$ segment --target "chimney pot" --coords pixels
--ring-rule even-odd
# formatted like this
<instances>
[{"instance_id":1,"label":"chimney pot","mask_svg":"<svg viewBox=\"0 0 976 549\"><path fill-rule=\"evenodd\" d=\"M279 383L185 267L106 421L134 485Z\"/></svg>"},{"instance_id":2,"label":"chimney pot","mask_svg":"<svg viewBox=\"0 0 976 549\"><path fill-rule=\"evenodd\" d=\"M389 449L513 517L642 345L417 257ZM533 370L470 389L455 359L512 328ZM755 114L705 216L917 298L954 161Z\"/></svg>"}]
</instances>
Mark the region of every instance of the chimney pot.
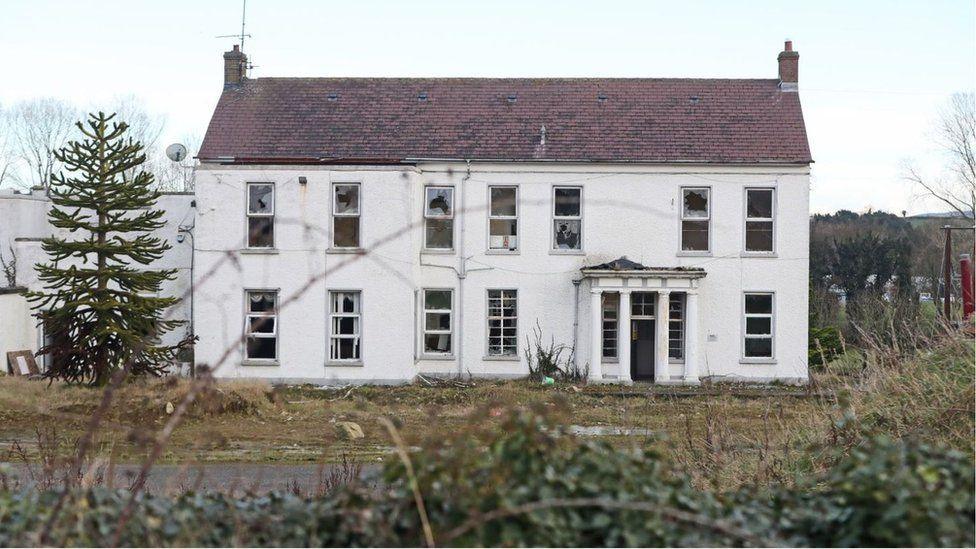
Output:
<instances>
[{"instance_id":1,"label":"chimney pot","mask_svg":"<svg viewBox=\"0 0 976 549\"><path fill-rule=\"evenodd\" d=\"M778 74L780 82L779 86L782 91L789 91L794 92L798 90L798 60L799 56L798 52L794 51L792 40L786 40L784 46L784 51L780 52L778 56Z\"/></svg>"},{"instance_id":2,"label":"chimney pot","mask_svg":"<svg viewBox=\"0 0 976 549\"><path fill-rule=\"evenodd\" d=\"M224 88L240 85L246 78L247 64L247 57L240 49L239 45L234 45L231 51L223 53L224 65Z\"/></svg>"}]
</instances>

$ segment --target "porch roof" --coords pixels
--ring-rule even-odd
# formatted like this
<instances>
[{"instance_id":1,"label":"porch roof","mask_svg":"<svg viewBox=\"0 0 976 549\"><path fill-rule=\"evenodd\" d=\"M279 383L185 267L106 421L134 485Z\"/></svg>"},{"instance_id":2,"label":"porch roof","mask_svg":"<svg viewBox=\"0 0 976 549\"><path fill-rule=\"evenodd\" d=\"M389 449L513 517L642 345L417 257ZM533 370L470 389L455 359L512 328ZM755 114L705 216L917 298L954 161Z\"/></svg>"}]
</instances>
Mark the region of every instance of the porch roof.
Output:
<instances>
[{"instance_id":1,"label":"porch roof","mask_svg":"<svg viewBox=\"0 0 976 549\"><path fill-rule=\"evenodd\" d=\"M707 274L704 268L679 266L667 267L650 267L628 259L625 255L615 260L591 266L585 266L580 269L584 278L618 278L625 277L648 278L702 278Z\"/></svg>"}]
</instances>

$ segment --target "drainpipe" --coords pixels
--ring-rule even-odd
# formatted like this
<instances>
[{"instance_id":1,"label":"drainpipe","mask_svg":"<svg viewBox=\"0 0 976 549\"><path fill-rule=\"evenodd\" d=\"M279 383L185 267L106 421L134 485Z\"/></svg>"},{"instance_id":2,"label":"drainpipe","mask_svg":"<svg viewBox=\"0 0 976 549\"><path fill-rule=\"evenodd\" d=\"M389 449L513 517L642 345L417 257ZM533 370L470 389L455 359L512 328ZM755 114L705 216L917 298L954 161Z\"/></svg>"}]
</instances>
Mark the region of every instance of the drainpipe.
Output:
<instances>
[{"instance_id":1,"label":"drainpipe","mask_svg":"<svg viewBox=\"0 0 976 549\"><path fill-rule=\"evenodd\" d=\"M189 305L189 319L188 328L192 346L195 347L194 307L194 298L195 294L194 281L195 247L195 242L193 230L195 227L195 223L189 226L182 226L178 227L178 233L184 233L189 236L191 251L189 276L190 280ZM190 362L190 378L196 378L195 359L195 351L193 358ZM195 199L192 206L195 209Z\"/></svg>"},{"instance_id":2,"label":"drainpipe","mask_svg":"<svg viewBox=\"0 0 976 549\"><path fill-rule=\"evenodd\" d=\"M465 229L466 225L465 212L465 183L471 178L471 161L466 159L466 173L458 185L459 205L457 218L460 223L458 250L459 256L459 268L456 272L458 277L458 317L457 342L456 346L457 352L457 370L460 378L463 374L464 357L463 353L464 345L464 282L467 275L465 251Z\"/></svg>"}]
</instances>

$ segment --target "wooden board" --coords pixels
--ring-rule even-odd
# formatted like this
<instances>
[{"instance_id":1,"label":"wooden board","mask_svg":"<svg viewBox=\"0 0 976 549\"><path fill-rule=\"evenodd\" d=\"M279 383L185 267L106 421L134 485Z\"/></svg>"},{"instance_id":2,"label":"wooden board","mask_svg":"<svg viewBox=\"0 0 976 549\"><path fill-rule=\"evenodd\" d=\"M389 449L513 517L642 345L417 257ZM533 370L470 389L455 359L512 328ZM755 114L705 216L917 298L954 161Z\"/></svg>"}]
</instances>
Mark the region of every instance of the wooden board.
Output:
<instances>
[{"instance_id":1,"label":"wooden board","mask_svg":"<svg viewBox=\"0 0 976 549\"><path fill-rule=\"evenodd\" d=\"M39 374L39 370L33 354L30 350L24 350L20 351L11 351L6 353L7 361L7 371L12 375L19 375L26 376Z\"/></svg>"}]
</instances>

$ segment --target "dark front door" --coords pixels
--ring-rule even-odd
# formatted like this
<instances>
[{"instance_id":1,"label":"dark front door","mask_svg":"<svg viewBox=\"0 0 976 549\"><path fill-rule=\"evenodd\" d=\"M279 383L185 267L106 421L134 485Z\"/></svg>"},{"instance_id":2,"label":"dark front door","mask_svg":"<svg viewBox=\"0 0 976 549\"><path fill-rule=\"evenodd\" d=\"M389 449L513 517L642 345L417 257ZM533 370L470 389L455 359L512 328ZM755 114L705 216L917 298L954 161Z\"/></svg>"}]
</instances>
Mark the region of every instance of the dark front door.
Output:
<instances>
[{"instance_id":1,"label":"dark front door","mask_svg":"<svg viewBox=\"0 0 976 549\"><path fill-rule=\"evenodd\" d=\"M631 375L633 380L654 380L654 359L655 321L651 319L632 320L631 339Z\"/></svg>"}]
</instances>

